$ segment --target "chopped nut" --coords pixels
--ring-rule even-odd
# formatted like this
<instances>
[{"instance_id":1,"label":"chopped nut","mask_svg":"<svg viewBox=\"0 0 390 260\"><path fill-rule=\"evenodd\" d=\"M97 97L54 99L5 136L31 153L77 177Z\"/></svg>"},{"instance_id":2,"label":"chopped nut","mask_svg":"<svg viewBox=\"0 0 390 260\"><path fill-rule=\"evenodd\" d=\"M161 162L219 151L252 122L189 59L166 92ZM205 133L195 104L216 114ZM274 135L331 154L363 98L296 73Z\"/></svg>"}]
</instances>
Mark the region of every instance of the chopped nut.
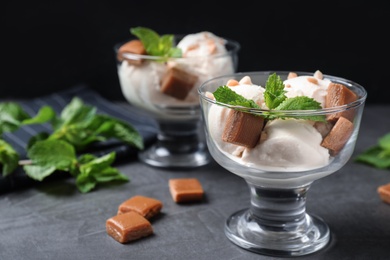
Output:
<instances>
[{"instance_id":1,"label":"chopped nut","mask_svg":"<svg viewBox=\"0 0 390 260\"><path fill-rule=\"evenodd\" d=\"M321 79L322 81L323 77L323 73L321 71L317 70L317 72L316 70L313 76L318 79Z\"/></svg>"},{"instance_id":2,"label":"chopped nut","mask_svg":"<svg viewBox=\"0 0 390 260\"><path fill-rule=\"evenodd\" d=\"M308 77L307 80L312 83L317 85L318 84L318 80L316 78L312 77Z\"/></svg>"},{"instance_id":3,"label":"chopped nut","mask_svg":"<svg viewBox=\"0 0 390 260\"><path fill-rule=\"evenodd\" d=\"M229 86L235 86L239 85L239 82L237 80L232 79L228 80L228 81L226 85Z\"/></svg>"},{"instance_id":4,"label":"chopped nut","mask_svg":"<svg viewBox=\"0 0 390 260\"><path fill-rule=\"evenodd\" d=\"M205 91L205 96L213 100L215 100L215 98L214 94L208 91L206 93Z\"/></svg>"},{"instance_id":5,"label":"chopped nut","mask_svg":"<svg viewBox=\"0 0 390 260\"><path fill-rule=\"evenodd\" d=\"M293 72L289 72L287 79L289 79L293 78L298 77L297 73Z\"/></svg>"},{"instance_id":6,"label":"chopped nut","mask_svg":"<svg viewBox=\"0 0 390 260\"><path fill-rule=\"evenodd\" d=\"M249 76L245 76L238 82L241 84L253 85L252 84L252 82L250 77Z\"/></svg>"}]
</instances>

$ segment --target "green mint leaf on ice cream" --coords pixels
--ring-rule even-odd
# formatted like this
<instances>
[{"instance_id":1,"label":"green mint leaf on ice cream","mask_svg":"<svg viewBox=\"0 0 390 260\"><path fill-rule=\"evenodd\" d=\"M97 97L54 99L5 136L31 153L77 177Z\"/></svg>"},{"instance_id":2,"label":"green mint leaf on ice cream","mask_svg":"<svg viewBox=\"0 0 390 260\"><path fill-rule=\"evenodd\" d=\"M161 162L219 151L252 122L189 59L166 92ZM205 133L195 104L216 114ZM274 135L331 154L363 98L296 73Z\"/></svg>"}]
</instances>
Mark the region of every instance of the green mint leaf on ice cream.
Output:
<instances>
[{"instance_id":1,"label":"green mint leaf on ice cream","mask_svg":"<svg viewBox=\"0 0 390 260\"><path fill-rule=\"evenodd\" d=\"M148 55L154 56L169 57L178 58L182 57L182 50L174 46L174 35L170 34L160 35L153 30L145 27L136 27L130 29L130 32L138 38L142 43Z\"/></svg>"}]
</instances>

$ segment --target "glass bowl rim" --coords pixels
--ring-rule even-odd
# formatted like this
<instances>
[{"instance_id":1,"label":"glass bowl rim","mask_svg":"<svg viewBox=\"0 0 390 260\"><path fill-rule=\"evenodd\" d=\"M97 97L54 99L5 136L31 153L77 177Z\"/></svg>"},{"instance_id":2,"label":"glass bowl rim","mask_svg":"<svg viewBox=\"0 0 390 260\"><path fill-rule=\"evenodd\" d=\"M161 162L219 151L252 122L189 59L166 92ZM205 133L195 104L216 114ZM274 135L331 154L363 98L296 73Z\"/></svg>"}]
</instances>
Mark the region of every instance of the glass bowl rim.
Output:
<instances>
[{"instance_id":1,"label":"glass bowl rim","mask_svg":"<svg viewBox=\"0 0 390 260\"><path fill-rule=\"evenodd\" d=\"M309 76L314 74L313 72L301 71L270 70L264 70L260 71L256 71L238 72L230 74L220 76L209 79L202 83L198 88L198 93L201 99L211 103L233 109L238 109L243 112L261 115L268 114L271 112L276 113L282 113L286 116L304 116L323 115L337 113L352 109L361 106L365 101L367 97L367 92L364 87L357 83L348 79L336 76L326 74L322 74L324 79L328 79L333 82L345 84L348 87L353 86L357 88L361 92L357 100L344 105L327 108L316 109L308 110L274 110L255 108L251 108L240 106L232 105L217 101L210 98L206 96L206 92L203 88L207 85L211 83L210 82L229 78L249 76L250 77L254 75L271 75L273 72L280 76L281 74L286 75L291 72L295 72L300 76Z\"/></svg>"}]
</instances>

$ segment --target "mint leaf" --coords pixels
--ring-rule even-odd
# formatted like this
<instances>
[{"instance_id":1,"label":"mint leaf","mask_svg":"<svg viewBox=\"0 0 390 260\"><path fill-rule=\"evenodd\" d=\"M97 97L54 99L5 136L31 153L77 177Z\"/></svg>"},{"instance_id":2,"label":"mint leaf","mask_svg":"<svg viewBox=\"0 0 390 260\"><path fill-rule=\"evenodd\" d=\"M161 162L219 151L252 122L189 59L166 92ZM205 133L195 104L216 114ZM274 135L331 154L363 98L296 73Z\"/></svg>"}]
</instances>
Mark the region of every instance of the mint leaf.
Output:
<instances>
[{"instance_id":1,"label":"mint leaf","mask_svg":"<svg viewBox=\"0 0 390 260\"><path fill-rule=\"evenodd\" d=\"M46 166L36 165L24 165L23 167L27 175L31 178L38 181L42 181L45 178L49 176L56 171L56 167L47 165Z\"/></svg>"},{"instance_id":2,"label":"mint leaf","mask_svg":"<svg viewBox=\"0 0 390 260\"><path fill-rule=\"evenodd\" d=\"M106 122L106 124L113 124L111 127L106 126L106 128L101 128L99 133L107 138L115 138L142 150L144 147L143 139L139 132L131 125L121 120L102 115L97 116L97 120L102 120Z\"/></svg>"},{"instance_id":3,"label":"mint leaf","mask_svg":"<svg viewBox=\"0 0 390 260\"><path fill-rule=\"evenodd\" d=\"M1 139L0 140L0 162L2 165L2 176L7 176L11 173L18 167L19 155L8 143Z\"/></svg>"},{"instance_id":4,"label":"mint leaf","mask_svg":"<svg viewBox=\"0 0 390 260\"><path fill-rule=\"evenodd\" d=\"M31 178L36 180L41 181L45 178L50 175L57 170L68 171L74 168L77 163L76 155L73 146L64 141L58 140L45 140L41 141L37 141L28 149L27 154L31 161L31 165L24 165L23 167L27 175Z\"/></svg>"},{"instance_id":5,"label":"mint leaf","mask_svg":"<svg viewBox=\"0 0 390 260\"><path fill-rule=\"evenodd\" d=\"M265 103L270 110L275 109L287 98L285 95L286 91L284 90L284 86L283 82L280 77L275 72L268 77L265 87L264 98Z\"/></svg>"},{"instance_id":6,"label":"mint leaf","mask_svg":"<svg viewBox=\"0 0 390 260\"><path fill-rule=\"evenodd\" d=\"M314 99L306 96L296 96L298 97L288 98L277 106L274 110L313 110L322 109L321 104ZM325 115L321 115L299 116L286 116L286 115L282 113L278 113L278 117L284 118L285 117L290 117L303 119L308 120L317 121L321 121L325 122L327 120L326 119ZM272 113L274 112L270 112L270 116L274 116L276 115Z\"/></svg>"},{"instance_id":7,"label":"mint leaf","mask_svg":"<svg viewBox=\"0 0 390 260\"><path fill-rule=\"evenodd\" d=\"M50 121L55 118L56 114L54 110L51 107L47 106L42 106L35 117L24 119L22 122L23 125L34 124L41 124Z\"/></svg>"},{"instance_id":8,"label":"mint leaf","mask_svg":"<svg viewBox=\"0 0 390 260\"><path fill-rule=\"evenodd\" d=\"M30 118L30 117L23 109L18 103L12 102L2 102L4 103L0 103L0 135L4 132L12 132L16 130L20 127L22 121Z\"/></svg>"},{"instance_id":9,"label":"mint leaf","mask_svg":"<svg viewBox=\"0 0 390 260\"><path fill-rule=\"evenodd\" d=\"M64 141L60 140L44 140L42 141L37 141L27 152L27 156L32 160L32 164L46 168L54 167L54 169L67 171L74 166L72 165L77 163L76 153L74 147L68 143Z\"/></svg>"},{"instance_id":10,"label":"mint leaf","mask_svg":"<svg viewBox=\"0 0 390 260\"><path fill-rule=\"evenodd\" d=\"M368 149L362 153L358 155L355 159L356 162L360 162L377 168L382 169L390 168L390 151L384 150L379 146L375 146Z\"/></svg>"},{"instance_id":11,"label":"mint leaf","mask_svg":"<svg viewBox=\"0 0 390 260\"><path fill-rule=\"evenodd\" d=\"M144 27L136 27L129 30L134 35L139 38L143 44L148 55L154 56L169 57L175 57L177 58L182 57L181 49L174 47L174 35L168 34L160 36L158 33L151 29Z\"/></svg>"},{"instance_id":12,"label":"mint leaf","mask_svg":"<svg viewBox=\"0 0 390 260\"><path fill-rule=\"evenodd\" d=\"M88 154L80 158L80 162L84 162L79 168L80 174L76 178L76 185L81 193L85 193L91 191L99 183L114 181L129 181L128 177L122 174L116 169L110 166L114 162L115 158L115 153L113 152L104 156L97 158L92 155Z\"/></svg>"},{"instance_id":13,"label":"mint leaf","mask_svg":"<svg viewBox=\"0 0 390 260\"><path fill-rule=\"evenodd\" d=\"M390 151L390 133L387 134L383 136L384 137L379 138L378 143L379 145L382 149Z\"/></svg>"},{"instance_id":14,"label":"mint leaf","mask_svg":"<svg viewBox=\"0 0 390 260\"><path fill-rule=\"evenodd\" d=\"M215 98L218 102L220 102L231 105L240 106L251 108L260 108L253 100L249 100L238 94L227 86L219 86L213 94Z\"/></svg>"},{"instance_id":15,"label":"mint leaf","mask_svg":"<svg viewBox=\"0 0 390 260\"><path fill-rule=\"evenodd\" d=\"M76 97L74 97L67 106L65 106L63 110L61 112L60 118L57 123L55 127L56 129L59 128L63 126L70 125L78 123L86 125L87 124L91 121L92 121L96 113L96 107L91 106L84 104L84 103L80 98Z\"/></svg>"}]
</instances>

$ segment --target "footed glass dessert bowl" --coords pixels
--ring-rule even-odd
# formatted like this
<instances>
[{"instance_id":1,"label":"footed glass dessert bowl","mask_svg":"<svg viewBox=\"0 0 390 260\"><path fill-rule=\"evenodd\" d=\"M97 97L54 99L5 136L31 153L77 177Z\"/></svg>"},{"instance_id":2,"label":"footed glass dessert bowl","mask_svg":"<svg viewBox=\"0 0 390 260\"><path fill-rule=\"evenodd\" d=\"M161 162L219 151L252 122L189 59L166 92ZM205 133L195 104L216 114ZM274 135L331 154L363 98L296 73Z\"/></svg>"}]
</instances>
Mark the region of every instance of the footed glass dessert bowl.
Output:
<instances>
[{"instance_id":1,"label":"footed glass dessert bowl","mask_svg":"<svg viewBox=\"0 0 390 260\"><path fill-rule=\"evenodd\" d=\"M247 181L250 192L250 207L240 210L228 217L225 226L225 234L233 243L245 249L261 254L275 256L298 256L313 253L328 245L331 237L328 225L319 217L306 212L306 203L307 193L313 182L338 171L348 162L354 150L367 94L365 89L355 82L342 78L323 74L319 71L313 72L260 71L236 73L214 78L204 82L198 90L200 98L207 143L211 156L223 167Z\"/></svg>"},{"instance_id":2,"label":"footed glass dessert bowl","mask_svg":"<svg viewBox=\"0 0 390 260\"><path fill-rule=\"evenodd\" d=\"M201 83L214 77L236 72L238 60L239 43L233 40L221 38L209 32L203 32L186 35L166 35L160 36L150 30L143 28L136 28L133 32L139 39L135 38L125 42L119 43L114 47L116 55L119 80L123 95L130 104L144 111L158 123L159 129L156 142L139 153L139 159L145 163L152 166L170 168L191 168L206 165L211 158L206 145L201 124L201 112L197 90ZM157 53L153 55L149 54L155 45L147 43L151 39L156 39L163 43L169 42L166 54ZM144 37L145 30L148 37Z\"/></svg>"}]
</instances>

